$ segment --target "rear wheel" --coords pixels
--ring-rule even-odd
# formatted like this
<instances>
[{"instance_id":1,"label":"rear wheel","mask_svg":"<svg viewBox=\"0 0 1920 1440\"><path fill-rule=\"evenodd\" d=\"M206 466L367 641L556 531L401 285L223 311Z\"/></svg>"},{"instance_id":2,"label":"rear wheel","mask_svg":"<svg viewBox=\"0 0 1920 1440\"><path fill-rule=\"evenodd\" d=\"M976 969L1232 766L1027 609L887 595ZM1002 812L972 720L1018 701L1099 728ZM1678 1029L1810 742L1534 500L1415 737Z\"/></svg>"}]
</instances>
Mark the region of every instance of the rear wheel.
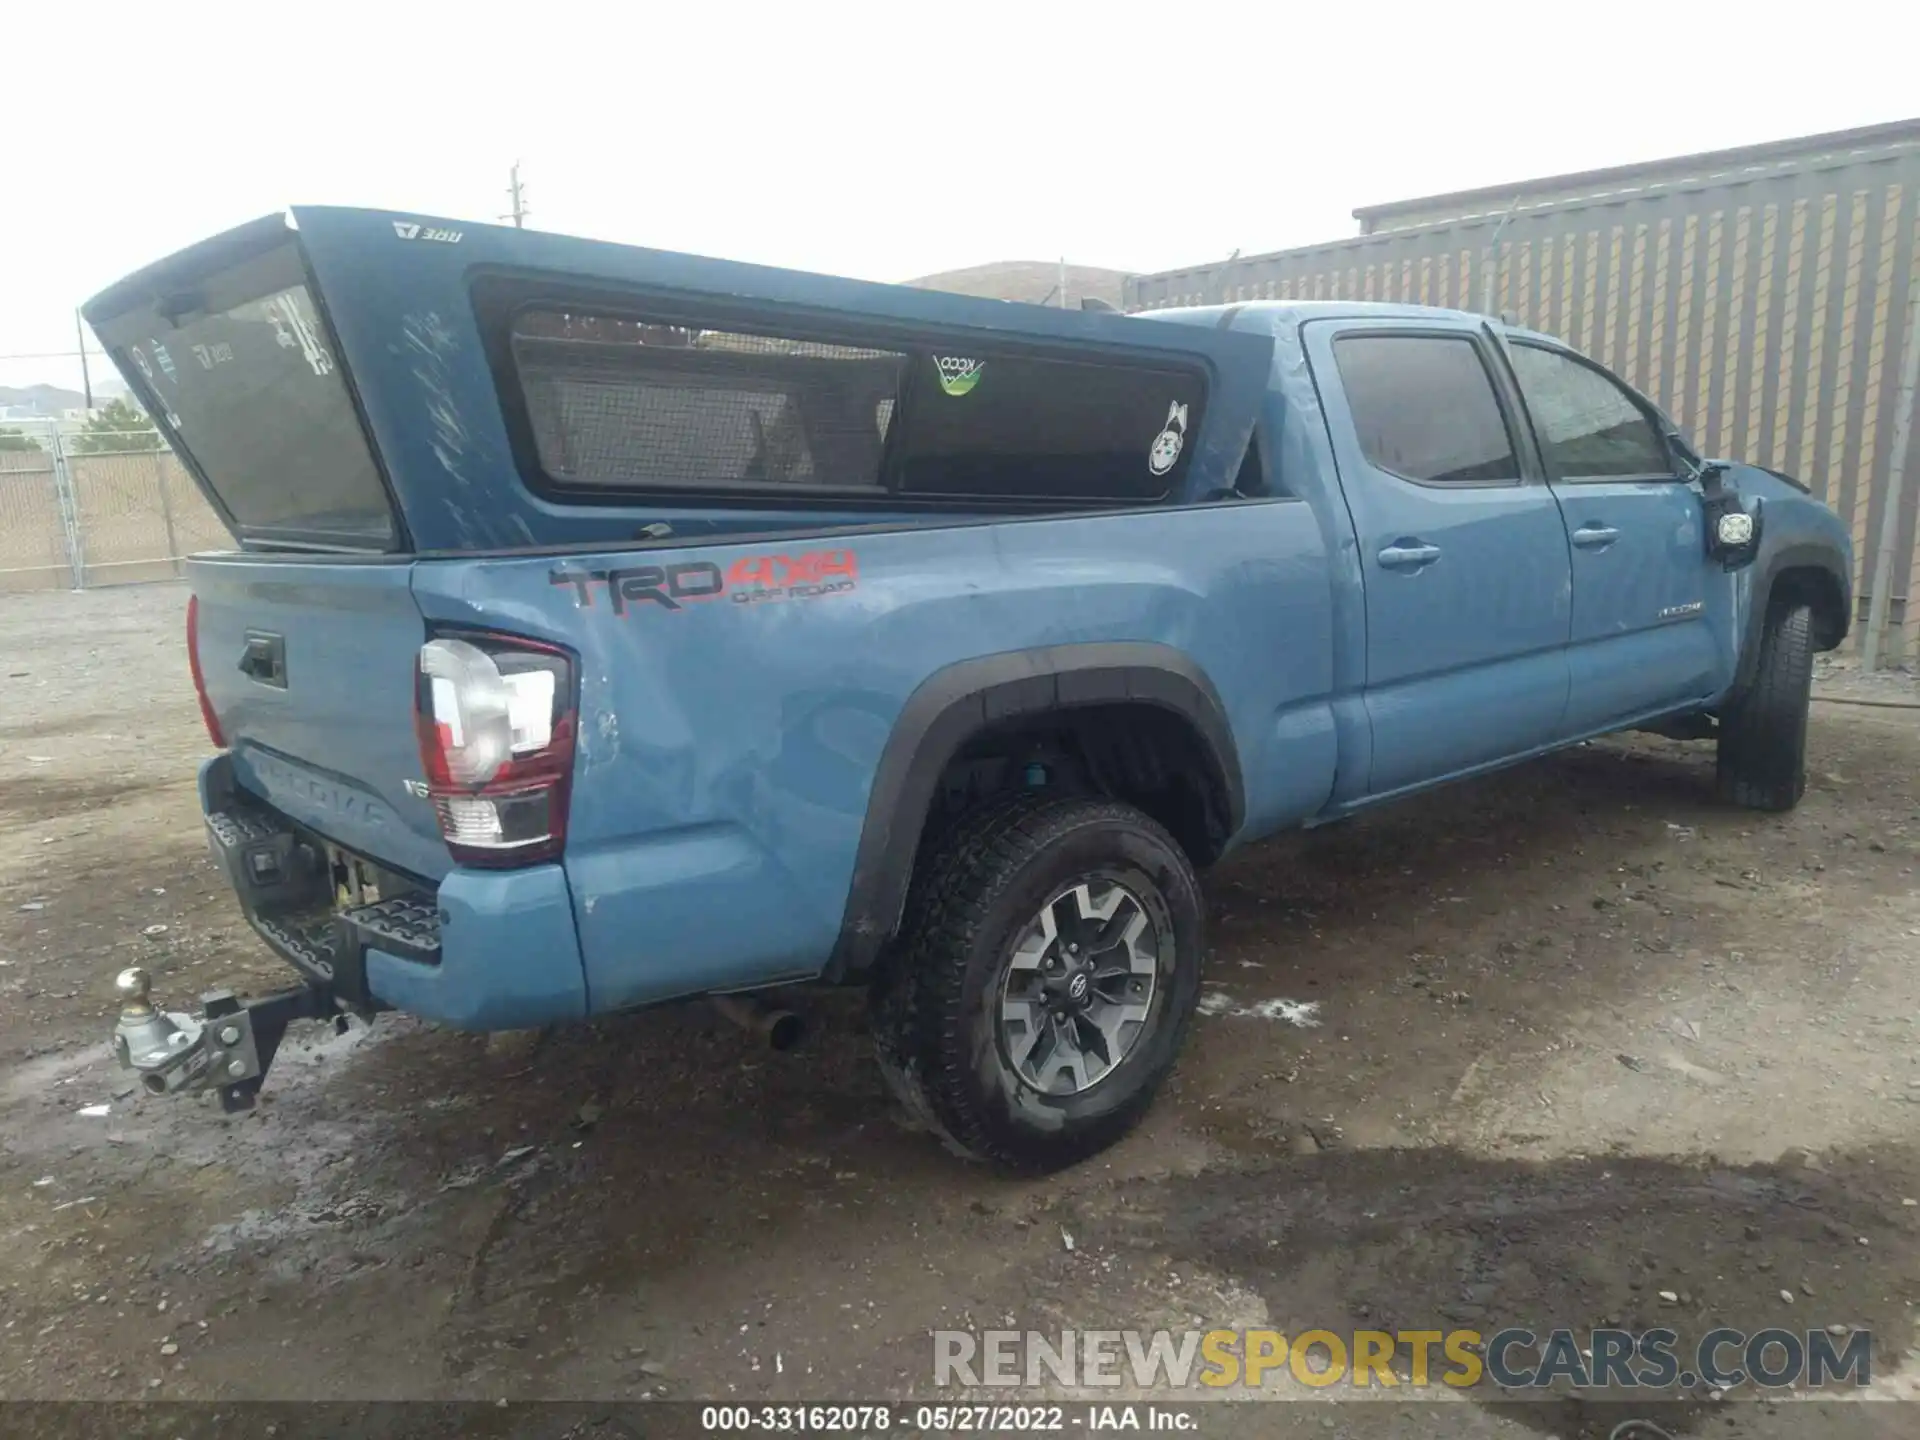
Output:
<instances>
[{"instance_id":1,"label":"rear wheel","mask_svg":"<svg viewBox=\"0 0 1920 1440\"><path fill-rule=\"evenodd\" d=\"M1740 698L1721 715L1717 760L1717 790L1722 800L1748 808L1772 811L1790 811L1803 796L1805 781L1805 746L1811 686L1813 645L1811 609L1806 604L1782 603L1769 612L1759 642L1760 647L1752 681Z\"/></svg>"},{"instance_id":2,"label":"rear wheel","mask_svg":"<svg viewBox=\"0 0 1920 1440\"><path fill-rule=\"evenodd\" d=\"M1070 1164L1112 1144L1138 1121L1173 1063L1196 1003L1204 917L1197 881L1179 845L1152 819L1130 806L1098 799L1051 799L1029 794L991 805L960 824L935 851L916 880L902 946L881 977L875 1008L877 1050L889 1082L906 1105L958 1150L1012 1169L1040 1173Z\"/></svg>"}]
</instances>

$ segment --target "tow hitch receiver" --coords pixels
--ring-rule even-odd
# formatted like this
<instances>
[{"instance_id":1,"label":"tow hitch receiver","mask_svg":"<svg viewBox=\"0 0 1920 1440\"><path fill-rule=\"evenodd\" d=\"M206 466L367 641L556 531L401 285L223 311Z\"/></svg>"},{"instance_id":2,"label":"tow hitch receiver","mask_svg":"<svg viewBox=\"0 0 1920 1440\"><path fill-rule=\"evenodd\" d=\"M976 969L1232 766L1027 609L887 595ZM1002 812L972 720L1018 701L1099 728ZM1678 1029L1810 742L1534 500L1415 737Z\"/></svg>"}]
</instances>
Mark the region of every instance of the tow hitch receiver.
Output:
<instances>
[{"instance_id":1,"label":"tow hitch receiver","mask_svg":"<svg viewBox=\"0 0 1920 1440\"><path fill-rule=\"evenodd\" d=\"M216 1089L222 1109L230 1113L250 1109L289 1023L302 1019L331 1019L341 1029L345 1022L329 989L311 984L243 1001L228 990L203 993L201 1016L163 1011L152 1004L148 972L136 967L121 972L115 983L123 1004L112 1043L121 1064L138 1072L142 1086L153 1095Z\"/></svg>"}]
</instances>

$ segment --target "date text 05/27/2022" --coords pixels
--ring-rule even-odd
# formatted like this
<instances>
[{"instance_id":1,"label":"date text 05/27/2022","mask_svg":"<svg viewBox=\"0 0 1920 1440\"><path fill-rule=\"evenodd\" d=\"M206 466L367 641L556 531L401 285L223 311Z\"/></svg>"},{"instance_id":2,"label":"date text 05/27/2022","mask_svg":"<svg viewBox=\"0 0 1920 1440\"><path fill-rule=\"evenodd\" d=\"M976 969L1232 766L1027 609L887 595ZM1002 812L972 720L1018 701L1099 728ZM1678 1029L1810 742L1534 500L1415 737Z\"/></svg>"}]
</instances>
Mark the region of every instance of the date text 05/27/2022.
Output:
<instances>
[{"instance_id":1,"label":"date text 05/27/2022","mask_svg":"<svg viewBox=\"0 0 1920 1440\"><path fill-rule=\"evenodd\" d=\"M872 1435L894 1432L941 1435L1018 1433L1113 1432L1127 1431L1198 1435L1200 1422L1198 1406L1155 1403L1071 1405L946 1404L904 1406L882 1405L714 1405L701 1408L701 1431L708 1433L833 1433Z\"/></svg>"}]
</instances>

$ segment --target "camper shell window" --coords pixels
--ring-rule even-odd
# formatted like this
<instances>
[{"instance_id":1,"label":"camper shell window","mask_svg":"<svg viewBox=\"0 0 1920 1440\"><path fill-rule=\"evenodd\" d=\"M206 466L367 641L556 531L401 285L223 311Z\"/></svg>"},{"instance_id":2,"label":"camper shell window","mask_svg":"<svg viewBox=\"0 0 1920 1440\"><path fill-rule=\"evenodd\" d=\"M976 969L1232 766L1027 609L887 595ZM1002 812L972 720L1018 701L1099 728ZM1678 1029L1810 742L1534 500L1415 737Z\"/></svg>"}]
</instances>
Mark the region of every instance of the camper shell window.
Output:
<instances>
[{"instance_id":1,"label":"camper shell window","mask_svg":"<svg viewBox=\"0 0 1920 1440\"><path fill-rule=\"evenodd\" d=\"M511 307L490 326L483 301L482 318L526 479L558 498L605 504L613 495L670 493L708 499L785 497L817 501L1028 506L1152 504L1178 492L1206 406L1206 386L1199 368L1158 359L1030 351L998 338L990 344L839 326L796 325L761 316L702 319L678 308L536 303Z\"/></svg>"},{"instance_id":2,"label":"camper shell window","mask_svg":"<svg viewBox=\"0 0 1920 1440\"><path fill-rule=\"evenodd\" d=\"M398 541L395 511L292 237L184 289L156 295L95 322L97 331L176 452L181 454L242 540L344 550L392 550Z\"/></svg>"}]
</instances>

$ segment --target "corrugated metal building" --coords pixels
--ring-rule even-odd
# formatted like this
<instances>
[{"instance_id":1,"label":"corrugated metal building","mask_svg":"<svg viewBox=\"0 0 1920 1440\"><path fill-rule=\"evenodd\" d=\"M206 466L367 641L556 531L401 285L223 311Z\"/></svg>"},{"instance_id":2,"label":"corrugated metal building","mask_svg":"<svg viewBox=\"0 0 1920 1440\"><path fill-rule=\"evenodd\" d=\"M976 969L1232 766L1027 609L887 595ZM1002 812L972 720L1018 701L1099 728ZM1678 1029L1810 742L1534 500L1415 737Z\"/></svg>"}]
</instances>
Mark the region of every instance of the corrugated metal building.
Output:
<instances>
[{"instance_id":1,"label":"corrugated metal building","mask_svg":"<svg viewBox=\"0 0 1920 1440\"><path fill-rule=\"evenodd\" d=\"M1330 298L1413 301L1501 313L1562 338L1608 365L1663 405L1709 453L1780 468L1810 483L1852 527L1859 617L1868 618L1901 408L1912 426L1914 396L1901 380L1917 290L1916 237L1920 227L1920 120L1365 208L1354 213L1364 232L1357 238L1128 279L1126 309L1266 299ZM1893 525L1884 655L1897 659L1920 646L1920 606L1907 603L1917 569L1915 514L1920 505L1920 443L1908 444Z\"/></svg>"}]
</instances>

